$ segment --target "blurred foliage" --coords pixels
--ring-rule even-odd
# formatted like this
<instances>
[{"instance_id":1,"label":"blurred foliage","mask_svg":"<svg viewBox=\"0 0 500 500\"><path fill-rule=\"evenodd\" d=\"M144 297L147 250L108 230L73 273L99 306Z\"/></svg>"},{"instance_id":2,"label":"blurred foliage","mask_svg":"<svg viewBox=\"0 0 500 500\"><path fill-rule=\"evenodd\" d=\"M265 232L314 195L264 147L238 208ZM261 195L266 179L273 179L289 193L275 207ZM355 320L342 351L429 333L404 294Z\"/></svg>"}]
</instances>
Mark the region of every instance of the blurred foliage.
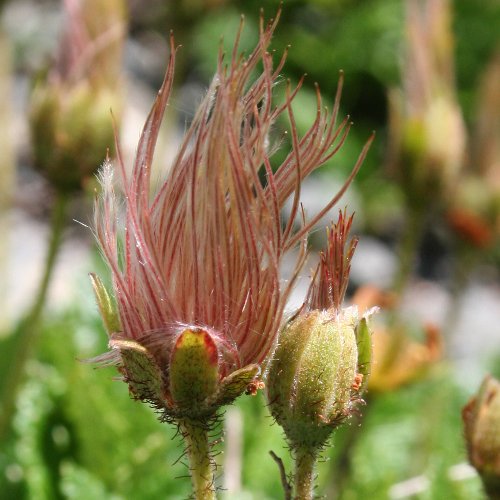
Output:
<instances>
[{"instance_id":1,"label":"blurred foliage","mask_svg":"<svg viewBox=\"0 0 500 500\"><path fill-rule=\"evenodd\" d=\"M78 361L106 350L106 336L92 302L91 284L76 284L87 291L89 301L55 315L47 315L41 331L36 356L28 363L27 380L18 396L13 428L7 442L0 447L0 499L186 499L191 491L181 443L174 428L159 424L151 410L130 400L125 384L111 380L117 373L111 369L98 370ZM400 84L401 52L404 40L403 4L400 0L286 0L274 43L278 55L290 44L289 58L284 73L296 83L305 71L309 74L295 104L299 131L310 125L315 105L314 82L319 82L325 105L331 107L340 69L344 70L346 80L341 113L350 113L355 123L345 148L335 159L335 168L325 167L319 175L345 175L372 129L377 130L377 139L357 179L355 188L359 191L364 230L392 244L401 222L403 202L401 190L384 173L387 127L387 88ZM452 368L441 365L425 380L369 400L360 430L356 421L336 432L332 447L319 467L319 494L336 499L342 484L341 499L387 499L393 484L423 475L429 480L429 488L413 499L482 499L479 478L450 479L450 467L467 461L459 412L469 395L455 384ZM178 90L184 82L207 85L214 68L221 34L228 51L243 12L247 20L240 47L248 50L257 39L259 9L264 3L266 18L277 12L279 0L244 0L129 0L132 40L141 42L155 36L167 37L169 28L174 29L177 42L182 44L177 74ZM458 97L469 129L474 125L478 96L477 87L482 73L499 44L500 11L497 0L456 0L453 4ZM289 472L292 463L279 428L273 424L262 397L242 397L236 404L244 417L242 494L231 498L281 499L282 495L278 469L267 452L271 449L282 457ZM35 47L31 39L15 46L18 68L27 69L19 59ZM347 447L354 475L341 477L343 454ZM0 370L13 362L8 349L0 350ZM163 76L160 72L150 82L156 89ZM498 378L500 363L498 357L491 367ZM360 431L363 437L350 444L351 434ZM500 264L500 248L492 249L495 261Z\"/></svg>"},{"instance_id":2,"label":"blurred foliage","mask_svg":"<svg viewBox=\"0 0 500 500\"><path fill-rule=\"evenodd\" d=\"M117 375L114 369L96 369L78 360L105 350L105 336L95 309L89 304L47 319L36 358L28 366L29 379L18 397L14 428L10 441L0 452L0 498L73 499L128 499L187 498L190 486L186 467L182 460L183 450L175 428L158 423L152 410L130 400L125 384L111 379ZM401 390L379 396L360 411L366 414L360 430L355 421L337 431L333 439L335 446L327 451L319 467L320 486L317 493L334 499L337 483L337 455L343 448L343 442L351 431L361 430L363 434L351 451L355 474L343 486L342 499L387 499L389 487L395 483L423 474L430 480L431 489L417 498L481 499L478 478L453 481L448 478L449 467L466 460L465 446L461 439L460 409L467 395L453 384L451 372L444 367L439 369L427 380ZM243 396L236 405L243 413L244 423L242 488L253 495L240 498L274 499L282 496L278 470L268 453L271 449L283 458L290 471L290 458L279 427L272 423L263 398Z\"/></svg>"}]
</instances>

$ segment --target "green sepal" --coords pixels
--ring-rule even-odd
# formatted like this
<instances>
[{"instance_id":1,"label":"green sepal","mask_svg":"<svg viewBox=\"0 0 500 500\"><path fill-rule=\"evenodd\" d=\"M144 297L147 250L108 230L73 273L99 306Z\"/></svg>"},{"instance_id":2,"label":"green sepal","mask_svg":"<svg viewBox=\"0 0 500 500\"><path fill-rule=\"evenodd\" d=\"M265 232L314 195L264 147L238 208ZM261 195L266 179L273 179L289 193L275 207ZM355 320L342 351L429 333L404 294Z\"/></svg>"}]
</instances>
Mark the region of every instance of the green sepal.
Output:
<instances>
[{"instance_id":1,"label":"green sepal","mask_svg":"<svg viewBox=\"0 0 500 500\"><path fill-rule=\"evenodd\" d=\"M269 367L266 384L267 397L271 404L271 411L278 422L280 422L280 416L288 413L292 398L295 376L300 364L303 354L313 330L315 321L314 315L299 315L298 317L287 324L279 334L278 346Z\"/></svg>"},{"instance_id":2,"label":"green sepal","mask_svg":"<svg viewBox=\"0 0 500 500\"><path fill-rule=\"evenodd\" d=\"M251 364L233 372L222 380L219 385L217 392L212 399L213 403L209 401L207 402L210 406L217 407L223 406L231 403L244 392L245 392L248 386L260 373L260 367L255 364Z\"/></svg>"},{"instance_id":3,"label":"green sepal","mask_svg":"<svg viewBox=\"0 0 500 500\"><path fill-rule=\"evenodd\" d=\"M363 374L363 379L359 391L361 394L366 388L371 371L372 357L372 347L371 332L368 325L368 319L364 317L358 323L355 331L357 343L358 355L358 373Z\"/></svg>"},{"instance_id":4,"label":"green sepal","mask_svg":"<svg viewBox=\"0 0 500 500\"><path fill-rule=\"evenodd\" d=\"M95 273L90 273L90 277L99 310L106 330L109 336L110 336L114 333L121 331L121 324L115 302L112 300L100 278Z\"/></svg>"},{"instance_id":5,"label":"green sepal","mask_svg":"<svg viewBox=\"0 0 500 500\"><path fill-rule=\"evenodd\" d=\"M175 405L188 416L190 412L197 414L206 407L205 401L216 393L219 378L218 355L217 345L212 337L207 331L200 329L185 329L176 340L171 356L169 377L170 385L170 394Z\"/></svg>"},{"instance_id":6,"label":"green sepal","mask_svg":"<svg viewBox=\"0 0 500 500\"><path fill-rule=\"evenodd\" d=\"M297 444L315 448L321 446L329 436L332 430L341 423L350 415L351 406L352 384L356 374L357 351L354 330L350 319L336 319L330 311L314 314L316 320L308 343L304 351L295 379L297 388L293 407L293 415L289 420L294 423L290 428L290 433Z\"/></svg>"},{"instance_id":7,"label":"green sepal","mask_svg":"<svg viewBox=\"0 0 500 500\"><path fill-rule=\"evenodd\" d=\"M136 399L149 402L158 407L163 407L165 403L163 378L160 368L154 359L145 347L133 340L116 337L111 339L109 344L111 348L119 350L122 363L122 370L131 392Z\"/></svg>"}]
</instances>

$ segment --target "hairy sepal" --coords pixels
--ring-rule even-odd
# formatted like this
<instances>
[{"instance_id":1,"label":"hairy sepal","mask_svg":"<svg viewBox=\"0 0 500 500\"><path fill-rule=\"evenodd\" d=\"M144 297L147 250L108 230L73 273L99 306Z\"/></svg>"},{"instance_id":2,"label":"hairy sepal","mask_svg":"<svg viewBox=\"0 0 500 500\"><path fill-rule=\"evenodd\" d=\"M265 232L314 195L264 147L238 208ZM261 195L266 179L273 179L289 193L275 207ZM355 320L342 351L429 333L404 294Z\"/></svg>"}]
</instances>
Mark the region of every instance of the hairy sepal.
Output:
<instances>
[{"instance_id":1,"label":"hairy sepal","mask_svg":"<svg viewBox=\"0 0 500 500\"><path fill-rule=\"evenodd\" d=\"M357 317L348 310L337 313L334 309L326 311L315 310L298 316L281 333L278 347L271 365L267 381L269 402L272 414L284 430L292 449L306 448L312 450L316 450L323 446L334 428L339 425L352 414L355 402L359 400L358 373L358 350L356 332Z\"/></svg>"},{"instance_id":2,"label":"hairy sepal","mask_svg":"<svg viewBox=\"0 0 500 500\"><path fill-rule=\"evenodd\" d=\"M114 333L121 331L121 328L119 316L115 303L110 296L100 278L95 273L90 273L90 277L96 300L106 331L110 337Z\"/></svg>"}]
</instances>

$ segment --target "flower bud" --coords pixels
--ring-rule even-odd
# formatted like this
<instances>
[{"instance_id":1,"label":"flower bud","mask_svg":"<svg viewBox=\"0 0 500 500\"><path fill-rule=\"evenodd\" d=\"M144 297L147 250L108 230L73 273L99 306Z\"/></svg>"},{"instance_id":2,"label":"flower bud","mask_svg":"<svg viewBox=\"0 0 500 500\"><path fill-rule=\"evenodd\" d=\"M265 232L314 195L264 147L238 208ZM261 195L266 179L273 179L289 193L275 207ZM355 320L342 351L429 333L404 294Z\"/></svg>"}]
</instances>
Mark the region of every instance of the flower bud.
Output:
<instances>
[{"instance_id":1,"label":"flower bud","mask_svg":"<svg viewBox=\"0 0 500 500\"><path fill-rule=\"evenodd\" d=\"M144 335L139 339L129 339L120 334L121 327L117 308L99 277L90 274L96 300L107 332L110 337L109 347L113 350L89 361L103 365L112 364L118 365L133 398L148 403L158 410L163 420L186 417L192 420L206 421L215 416L219 407L230 403L244 392L255 394L254 383L260 388L256 379L260 373L260 367L254 363L228 373L234 366L233 352L217 334L207 329L195 327L179 327Z\"/></svg>"},{"instance_id":2,"label":"flower bud","mask_svg":"<svg viewBox=\"0 0 500 500\"><path fill-rule=\"evenodd\" d=\"M479 103L476 113L476 124L471 141L471 149L469 161L470 173L462 179L447 214L447 221L451 228L460 239L470 247L483 250L489 250L494 249L500 236L500 94L498 90L500 86L500 50L497 50L482 76L478 94Z\"/></svg>"},{"instance_id":3,"label":"flower bud","mask_svg":"<svg viewBox=\"0 0 500 500\"><path fill-rule=\"evenodd\" d=\"M200 328L188 327L180 331L174 338L173 346L158 345L158 339L144 337L139 342L119 335L113 335L109 343L112 352L92 360L106 364L118 364L133 398L148 403L158 411L162 420L169 421L176 419L188 418L192 421L207 422L214 418L221 406L228 404L241 395L260 373L258 365L252 364L225 375L227 368L222 347L213 333ZM167 351L170 346L171 350L170 356Z\"/></svg>"},{"instance_id":4,"label":"flower bud","mask_svg":"<svg viewBox=\"0 0 500 500\"><path fill-rule=\"evenodd\" d=\"M453 73L453 41L451 33L451 6L447 0L438 1L407 2L406 30L407 34L407 46L403 76L403 88L398 91L392 90L389 95L389 107L390 163L404 190L407 202L413 209L428 209L429 203L449 202L458 183L463 163L465 147L465 126L456 95Z\"/></svg>"},{"instance_id":5,"label":"flower bud","mask_svg":"<svg viewBox=\"0 0 500 500\"><path fill-rule=\"evenodd\" d=\"M114 142L114 133L109 108L118 113L121 105L118 95L112 90L104 88L97 90L84 81L77 86L70 88L61 85L41 85L35 88L31 100L30 124L33 143L33 152L36 168L58 189L64 191L74 191L80 189L87 178L92 177L106 155L106 151Z\"/></svg>"},{"instance_id":6,"label":"flower bud","mask_svg":"<svg viewBox=\"0 0 500 500\"><path fill-rule=\"evenodd\" d=\"M45 78L35 83L31 97L29 118L35 168L41 172L58 191L67 192L81 189L88 178L92 178L106 155L106 151L114 144L113 122L109 110L112 109L117 124L120 120L122 104L120 85L122 81L120 77L121 56L125 33L125 2L121 0L112 0L105 2L97 0L73 1L65 0L65 30L56 62Z\"/></svg>"},{"instance_id":7,"label":"flower bud","mask_svg":"<svg viewBox=\"0 0 500 500\"><path fill-rule=\"evenodd\" d=\"M271 365L268 377L268 395L271 411L275 419L284 428L285 433L293 447L320 448L328 438L332 430L352 414L355 404L360 401L360 395L366 379L370 358L370 337L365 317L359 322L357 308L349 308L338 312L333 309L325 310L316 310L300 315L286 326L280 336L280 342Z\"/></svg>"},{"instance_id":8,"label":"flower bud","mask_svg":"<svg viewBox=\"0 0 500 500\"><path fill-rule=\"evenodd\" d=\"M341 308L347 285L351 259L356 245L356 240L346 241L353 218L340 213L338 222L328 232L328 248L321 256L320 263L316 271L303 307L281 332L278 345L270 364L267 381L267 394L272 415L283 428L293 449L306 449L315 452L325 443L333 429L339 425L352 414L356 403L361 402L361 394L367 384L371 358L371 336L367 323L367 316L359 319L357 307Z\"/></svg>"},{"instance_id":9,"label":"flower bud","mask_svg":"<svg viewBox=\"0 0 500 500\"><path fill-rule=\"evenodd\" d=\"M483 381L477 396L473 397L462 410L466 443L470 462L477 470L480 475L487 493L493 498L500 498L500 382L488 375Z\"/></svg>"}]
</instances>

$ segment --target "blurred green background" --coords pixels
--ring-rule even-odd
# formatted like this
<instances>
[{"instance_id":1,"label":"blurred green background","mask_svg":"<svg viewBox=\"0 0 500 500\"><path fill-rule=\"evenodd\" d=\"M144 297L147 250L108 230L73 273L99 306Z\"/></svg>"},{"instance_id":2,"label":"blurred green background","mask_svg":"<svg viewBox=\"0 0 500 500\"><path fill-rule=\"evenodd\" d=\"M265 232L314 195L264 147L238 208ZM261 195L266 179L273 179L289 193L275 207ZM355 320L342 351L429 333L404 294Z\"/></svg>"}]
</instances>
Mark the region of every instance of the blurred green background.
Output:
<instances>
[{"instance_id":1,"label":"blurred green background","mask_svg":"<svg viewBox=\"0 0 500 500\"><path fill-rule=\"evenodd\" d=\"M0 499L173 499L189 497L190 485L181 442L174 428L158 423L152 410L130 400L126 384L112 380L118 373L79 362L106 351L106 338L92 294L87 272L107 274L87 226L92 219L92 178L85 189L71 194L61 250L48 297L18 375L19 384L13 389L6 374L16 363L16 341L42 272L49 216L57 191L32 167L36 164L27 123L31 91L35 81L43 81L54 60L65 23L62 4L54 1L3 1L0 45L2 146L0 223L3 236L0 246L1 300L0 395L14 391L15 407L0 439ZM438 207L425 206L420 236L413 243L413 266L404 287L394 291L401 296L395 311L411 339L423 342L422 323L436 323L443 336L443 357L391 390L369 392L359 416L338 431L319 466L318 495L330 499L469 499L482 498L480 481L467 463L460 411L487 371L500 376L500 262L498 213L484 220L491 235L487 245L476 245L474 237L449 222L449 207L456 208L445 196ZM405 2L398 0L286 0L273 43L278 54L291 45L283 76L296 81L307 72L304 86L294 103L299 132L310 126L316 112L314 82L318 82L326 105L331 108L340 69L346 75L340 115L349 114L355 124L341 153L315 174L323 189L313 182L304 188L305 205L314 213L316 197L331 197L340 181L345 178L372 129L378 136L346 200L350 208L357 210L355 232L361 240L350 292L369 284L391 291L412 210L418 210L408 201L407 188L390 163L389 88L403 87L406 52ZM124 98L121 133L126 158L133 156L141 126L166 67L169 29L173 30L180 49L170 113L159 149L159 164L165 163L215 71L220 36L229 51L243 12L246 21L240 48L248 53L257 40L260 7L268 18L277 13L278 1L170 0L129 0L127 32L120 78ZM278 425L273 425L261 394L255 397L243 396L230 410L227 421L213 434L219 438L217 461L224 466L218 481L230 499L283 498L278 469L268 452L274 450L290 469L290 457ZM469 175L487 175L474 170L478 156L474 149L486 87L482 83L499 47L500 8L497 0L458 0L451 3L456 98L467 129L466 151L457 184L464 185ZM472 211L489 194L482 188L471 203ZM491 196L499 213L500 189ZM311 243L313 253L322 242L314 234ZM500 103L498 86L492 102Z\"/></svg>"}]
</instances>

